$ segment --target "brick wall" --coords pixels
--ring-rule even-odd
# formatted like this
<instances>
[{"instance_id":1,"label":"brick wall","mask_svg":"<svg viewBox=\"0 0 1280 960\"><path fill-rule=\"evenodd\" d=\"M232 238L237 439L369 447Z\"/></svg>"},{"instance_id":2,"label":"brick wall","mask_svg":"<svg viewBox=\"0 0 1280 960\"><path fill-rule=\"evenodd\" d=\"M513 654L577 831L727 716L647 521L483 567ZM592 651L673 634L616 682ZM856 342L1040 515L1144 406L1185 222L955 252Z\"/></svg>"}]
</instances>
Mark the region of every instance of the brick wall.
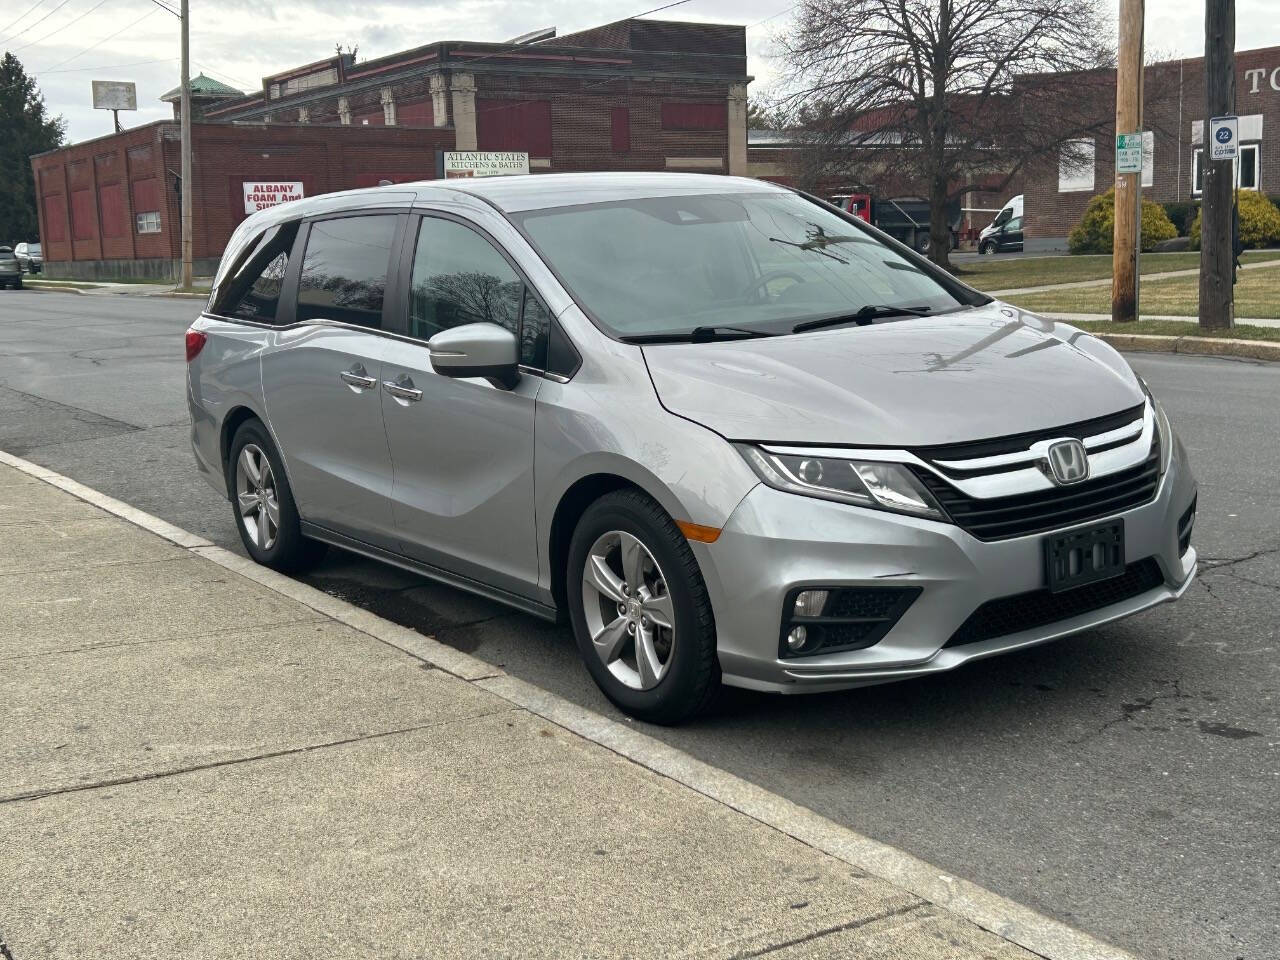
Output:
<instances>
[{"instance_id":1,"label":"brick wall","mask_svg":"<svg viewBox=\"0 0 1280 960\"><path fill-rule=\"evenodd\" d=\"M1206 118L1206 107L1202 57L1149 66L1144 79L1144 127L1155 135L1151 185L1143 189L1144 196L1161 203L1199 200L1192 190L1192 158L1199 144L1193 143L1193 124ZM1111 188L1114 182L1114 124L1112 120L1095 137L1094 187L1089 191L1059 192L1057 158L1048 158L1029 169L1026 178L1026 225L1028 248L1061 246L1065 237L1079 221L1090 198ZM1236 53L1236 111L1240 116L1260 115L1262 140L1246 140L1242 130L1242 144L1257 143L1261 192L1280 195L1280 46ZM1110 75L1107 88L1114 99L1114 78Z\"/></svg>"},{"instance_id":2,"label":"brick wall","mask_svg":"<svg viewBox=\"0 0 1280 960\"><path fill-rule=\"evenodd\" d=\"M302 181L306 196L372 185L385 178L394 182L435 178L435 151L454 147L451 128L265 126L197 123L193 125L193 259L206 260L218 257L235 227L246 217L243 201L243 181ZM45 259L55 274L59 261L172 260L179 256L179 199L172 186L181 162L179 125L165 121L34 157L31 164L36 179ZM150 210L160 212L161 232L138 234L135 215Z\"/></svg>"}]
</instances>

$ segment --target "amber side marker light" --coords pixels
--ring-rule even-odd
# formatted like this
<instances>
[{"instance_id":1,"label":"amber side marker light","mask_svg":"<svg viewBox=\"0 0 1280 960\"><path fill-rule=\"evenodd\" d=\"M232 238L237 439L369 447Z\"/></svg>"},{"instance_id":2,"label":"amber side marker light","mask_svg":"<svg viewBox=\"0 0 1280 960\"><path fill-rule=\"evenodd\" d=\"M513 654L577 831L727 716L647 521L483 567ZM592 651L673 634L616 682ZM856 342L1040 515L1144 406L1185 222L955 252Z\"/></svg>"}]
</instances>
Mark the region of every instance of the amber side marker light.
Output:
<instances>
[{"instance_id":1,"label":"amber side marker light","mask_svg":"<svg viewBox=\"0 0 1280 960\"><path fill-rule=\"evenodd\" d=\"M677 525L680 530L689 540L706 543L714 543L719 537L722 529L683 521L677 521Z\"/></svg>"}]
</instances>

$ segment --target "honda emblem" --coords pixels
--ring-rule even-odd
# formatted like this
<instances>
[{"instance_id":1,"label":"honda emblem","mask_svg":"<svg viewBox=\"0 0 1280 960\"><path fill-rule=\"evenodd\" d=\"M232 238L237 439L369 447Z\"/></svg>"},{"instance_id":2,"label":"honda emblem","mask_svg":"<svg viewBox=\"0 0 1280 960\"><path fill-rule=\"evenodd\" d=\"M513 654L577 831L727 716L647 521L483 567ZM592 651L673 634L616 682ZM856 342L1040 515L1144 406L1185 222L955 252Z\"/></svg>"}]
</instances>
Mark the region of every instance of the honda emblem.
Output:
<instances>
[{"instance_id":1,"label":"honda emblem","mask_svg":"<svg viewBox=\"0 0 1280 960\"><path fill-rule=\"evenodd\" d=\"M1084 445L1080 440L1072 438L1055 442L1048 447L1046 456L1051 478L1059 485L1068 485L1083 481L1088 478L1090 470L1087 452Z\"/></svg>"}]
</instances>

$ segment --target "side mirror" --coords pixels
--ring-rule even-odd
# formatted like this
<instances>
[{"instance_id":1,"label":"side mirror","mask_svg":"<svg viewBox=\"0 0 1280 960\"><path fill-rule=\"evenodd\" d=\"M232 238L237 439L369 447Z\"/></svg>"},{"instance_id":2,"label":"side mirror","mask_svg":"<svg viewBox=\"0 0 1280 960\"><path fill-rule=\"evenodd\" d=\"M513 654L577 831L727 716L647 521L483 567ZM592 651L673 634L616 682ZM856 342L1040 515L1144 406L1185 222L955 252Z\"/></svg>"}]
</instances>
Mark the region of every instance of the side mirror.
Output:
<instances>
[{"instance_id":1,"label":"side mirror","mask_svg":"<svg viewBox=\"0 0 1280 960\"><path fill-rule=\"evenodd\" d=\"M432 367L440 375L456 378L485 378L497 385L511 390L519 380L518 362L519 346L516 335L509 330L495 323L479 322L444 330L430 338L428 345Z\"/></svg>"}]
</instances>

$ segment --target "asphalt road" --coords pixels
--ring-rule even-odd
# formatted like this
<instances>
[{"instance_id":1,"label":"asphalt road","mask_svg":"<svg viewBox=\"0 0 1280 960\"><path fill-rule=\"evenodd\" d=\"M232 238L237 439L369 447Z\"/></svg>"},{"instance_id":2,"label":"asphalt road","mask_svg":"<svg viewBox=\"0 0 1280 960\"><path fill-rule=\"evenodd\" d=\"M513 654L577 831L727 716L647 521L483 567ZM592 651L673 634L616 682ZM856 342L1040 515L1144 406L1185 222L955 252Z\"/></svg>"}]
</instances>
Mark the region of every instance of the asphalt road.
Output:
<instances>
[{"instance_id":1,"label":"asphalt road","mask_svg":"<svg viewBox=\"0 0 1280 960\"><path fill-rule=\"evenodd\" d=\"M732 692L716 715L680 730L649 728L653 735L878 839L1147 957L1272 959L1280 955L1280 533L1280 365L1184 357L1134 356L1132 361L1163 397L1202 482L1196 540L1204 564L1201 579L1181 602L1056 644L971 665L948 675L839 694L788 698ZM188 448L181 334L199 308L188 301L28 292L0 292L0 449L31 459L230 548L239 549L230 510L195 474ZM604 713L615 714L584 673L568 631L387 568L336 553L310 581Z\"/></svg>"}]
</instances>

